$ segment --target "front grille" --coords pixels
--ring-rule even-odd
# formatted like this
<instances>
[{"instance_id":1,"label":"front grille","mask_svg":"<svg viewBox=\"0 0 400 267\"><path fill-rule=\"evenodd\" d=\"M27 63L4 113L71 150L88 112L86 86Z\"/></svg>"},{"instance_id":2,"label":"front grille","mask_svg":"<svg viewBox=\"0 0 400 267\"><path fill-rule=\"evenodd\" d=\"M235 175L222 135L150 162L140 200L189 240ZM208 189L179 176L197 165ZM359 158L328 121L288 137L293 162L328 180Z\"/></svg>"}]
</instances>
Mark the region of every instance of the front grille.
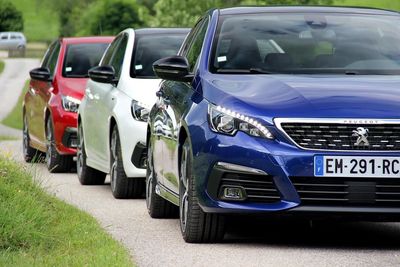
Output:
<instances>
[{"instance_id":1,"label":"front grille","mask_svg":"<svg viewBox=\"0 0 400 267\"><path fill-rule=\"evenodd\" d=\"M366 206L373 207L377 206L382 207L400 207L400 179L394 178L351 178L329 177L290 177L290 178L298 193L303 205L328 206Z\"/></svg>"},{"instance_id":2,"label":"front grille","mask_svg":"<svg viewBox=\"0 0 400 267\"><path fill-rule=\"evenodd\" d=\"M255 203L259 202L266 203L271 203L276 202L280 200L280 196L275 186L273 181L273 177L268 175L259 175L236 173L224 172L221 178L220 189L226 186L238 186L243 187L246 191L247 197L246 201Z\"/></svg>"},{"instance_id":3,"label":"front grille","mask_svg":"<svg viewBox=\"0 0 400 267\"><path fill-rule=\"evenodd\" d=\"M299 146L307 149L330 150L354 150L358 151L362 150L375 151L400 151L400 124L352 124L330 123L296 122L284 122L280 126L292 140ZM356 144L358 137L353 135L353 131L360 127L363 127L364 129L368 129L367 139L369 144L367 145L363 142L356 146Z\"/></svg>"}]
</instances>

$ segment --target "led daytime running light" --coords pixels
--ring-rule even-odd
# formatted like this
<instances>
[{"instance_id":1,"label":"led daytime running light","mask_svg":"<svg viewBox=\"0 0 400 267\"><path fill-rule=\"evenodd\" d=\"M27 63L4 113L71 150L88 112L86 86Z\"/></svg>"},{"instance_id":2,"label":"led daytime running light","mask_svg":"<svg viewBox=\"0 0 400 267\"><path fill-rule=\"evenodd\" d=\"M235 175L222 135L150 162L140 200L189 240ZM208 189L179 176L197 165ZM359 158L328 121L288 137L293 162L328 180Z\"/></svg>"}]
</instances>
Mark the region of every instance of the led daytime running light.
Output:
<instances>
[{"instance_id":1,"label":"led daytime running light","mask_svg":"<svg viewBox=\"0 0 400 267\"><path fill-rule=\"evenodd\" d=\"M211 106L210 104L209 109L215 108L216 111L223 113L237 119L245 122L258 129L265 137L269 139L273 139L274 138L270 131L266 127L256 120L231 110L220 106ZM211 111L208 112L211 114Z\"/></svg>"}]
</instances>

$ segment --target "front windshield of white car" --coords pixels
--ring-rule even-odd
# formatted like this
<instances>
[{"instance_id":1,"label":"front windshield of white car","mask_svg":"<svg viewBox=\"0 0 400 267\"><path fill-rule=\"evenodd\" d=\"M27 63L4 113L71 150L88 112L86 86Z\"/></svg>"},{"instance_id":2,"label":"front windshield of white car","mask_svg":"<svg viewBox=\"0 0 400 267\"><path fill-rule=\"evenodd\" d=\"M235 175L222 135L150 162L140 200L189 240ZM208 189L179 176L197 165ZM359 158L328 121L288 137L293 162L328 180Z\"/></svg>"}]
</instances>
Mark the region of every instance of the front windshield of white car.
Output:
<instances>
[{"instance_id":1,"label":"front windshield of white car","mask_svg":"<svg viewBox=\"0 0 400 267\"><path fill-rule=\"evenodd\" d=\"M176 55L187 33L181 34L168 33L169 34L145 35L137 37L135 46L134 51L134 56L132 61L131 70L131 76L138 78L156 78L153 69L153 63L158 60L165 57Z\"/></svg>"},{"instance_id":2,"label":"front windshield of white car","mask_svg":"<svg viewBox=\"0 0 400 267\"><path fill-rule=\"evenodd\" d=\"M239 73L250 74L264 73L269 74L278 74L282 73L293 74L303 73L308 74L377 74L400 75L400 16L394 15L377 15L333 13L263 13L259 14L227 15L220 18L214 44L210 69L213 73L222 73L235 74Z\"/></svg>"}]
</instances>

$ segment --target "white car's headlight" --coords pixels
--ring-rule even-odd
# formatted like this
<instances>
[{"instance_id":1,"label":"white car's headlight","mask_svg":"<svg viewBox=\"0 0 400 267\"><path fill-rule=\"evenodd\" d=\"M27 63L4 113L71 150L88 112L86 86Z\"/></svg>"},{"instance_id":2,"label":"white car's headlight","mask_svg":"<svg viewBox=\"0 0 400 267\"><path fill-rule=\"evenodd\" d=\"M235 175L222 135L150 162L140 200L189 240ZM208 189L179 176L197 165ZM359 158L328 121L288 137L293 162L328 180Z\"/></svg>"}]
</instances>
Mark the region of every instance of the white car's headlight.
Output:
<instances>
[{"instance_id":1,"label":"white car's headlight","mask_svg":"<svg viewBox=\"0 0 400 267\"><path fill-rule=\"evenodd\" d=\"M237 131L241 131L246 133L252 136L258 137L262 137L268 139L274 139L274 137L267 127L264 126L256 120L219 106L209 105L209 120L210 126L213 131L233 136Z\"/></svg>"},{"instance_id":2,"label":"white car's headlight","mask_svg":"<svg viewBox=\"0 0 400 267\"><path fill-rule=\"evenodd\" d=\"M131 111L132 115L135 120L140 121L147 122L149 114L149 110L144 104L134 100L132 100L131 107Z\"/></svg>"},{"instance_id":3,"label":"white car's headlight","mask_svg":"<svg viewBox=\"0 0 400 267\"><path fill-rule=\"evenodd\" d=\"M81 105L81 100L74 98L70 96L62 96L62 106L65 111L67 111L77 113L79 108L80 103Z\"/></svg>"}]
</instances>

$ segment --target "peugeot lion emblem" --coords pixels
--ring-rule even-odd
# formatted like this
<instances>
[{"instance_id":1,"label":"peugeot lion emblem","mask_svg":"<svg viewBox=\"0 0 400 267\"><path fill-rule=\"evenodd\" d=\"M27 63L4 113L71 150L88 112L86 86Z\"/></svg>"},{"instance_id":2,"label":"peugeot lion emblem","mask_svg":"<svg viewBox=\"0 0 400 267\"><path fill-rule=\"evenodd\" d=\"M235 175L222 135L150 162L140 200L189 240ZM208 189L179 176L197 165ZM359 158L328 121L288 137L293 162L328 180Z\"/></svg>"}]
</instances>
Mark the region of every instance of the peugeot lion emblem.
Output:
<instances>
[{"instance_id":1,"label":"peugeot lion emblem","mask_svg":"<svg viewBox=\"0 0 400 267\"><path fill-rule=\"evenodd\" d=\"M353 132L352 136L354 136L358 137L356 143L353 144L356 146L369 146L368 135L369 130L367 128L359 127L355 130L353 130Z\"/></svg>"}]
</instances>

